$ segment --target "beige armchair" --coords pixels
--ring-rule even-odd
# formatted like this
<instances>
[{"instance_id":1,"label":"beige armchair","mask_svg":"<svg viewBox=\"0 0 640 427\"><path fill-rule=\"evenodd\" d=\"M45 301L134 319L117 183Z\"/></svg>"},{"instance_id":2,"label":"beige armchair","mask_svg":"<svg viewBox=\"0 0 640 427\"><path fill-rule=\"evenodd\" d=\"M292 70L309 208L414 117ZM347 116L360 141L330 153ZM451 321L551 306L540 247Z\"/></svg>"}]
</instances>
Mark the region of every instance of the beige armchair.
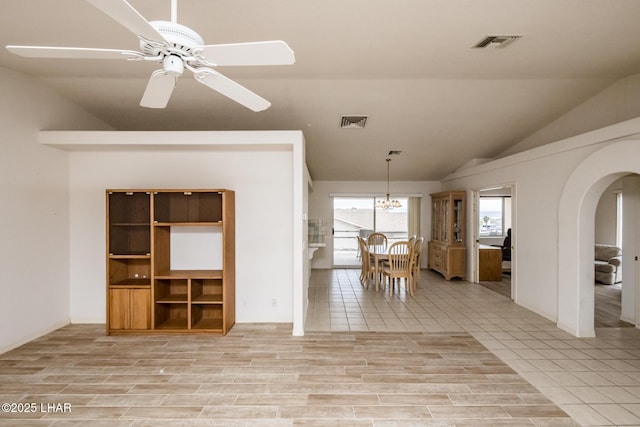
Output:
<instances>
[{"instance_id":1,"label":"beige armchair","mask_svg":"<svg viewBox=\"0 0 640 427\"><path fill-rule=\"evenodd\" d=\"M622 281L621 268L622 253L620 248L612 245L596 244L595 247L595 280L601 283L611 285Z\"/></svg>"}]
</instances>

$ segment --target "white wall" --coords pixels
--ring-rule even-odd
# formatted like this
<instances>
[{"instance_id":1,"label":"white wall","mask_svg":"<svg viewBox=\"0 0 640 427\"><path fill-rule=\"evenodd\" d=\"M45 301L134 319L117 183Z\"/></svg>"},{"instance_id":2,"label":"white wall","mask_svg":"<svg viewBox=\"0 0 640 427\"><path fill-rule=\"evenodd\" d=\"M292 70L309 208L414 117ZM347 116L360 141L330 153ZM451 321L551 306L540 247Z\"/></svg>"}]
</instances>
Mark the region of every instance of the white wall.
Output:
<instances>
[{"instance_id":1,"label":"white wall","mask_svg":"<svg viewBox=\"0 0 640 427\"><path fill-rule=\"evenodd\" d=\"M638 261L637 257L640 253L640 175L635 174L626 176L622 179L623 201L623 232L622 277L621 320L634 324L640 325L640 304L636 308L636 299L640 294L640 272L638 271Z\"/></svg>"},{"instance_id":2,"label":"white wall","mask_svg":"<svg viewBox=\"0 0 640 427\"><path fill-rule=\"evenodd\" d=\"M70 172L71 206L70 210L71 236L71 322L105 322L105 189L150 188L181 188L230 189L236 192L236 322L293 322L293 232L292 151L265 149L261 151L253 149L233 151L216 150L156 151L76 151L71 153ZM271 306L274 299L278 307Z\"/></svg>"},{"instance_id":3,"label":"white wall","mask_svg":"<svg viewBox=\"0 0 640 427\"><path fill-rule=\"evenodd\" d=\"M637 162L638 154L627 159L614 149L604 150L620 139L640 133L640 74L622 79L506 151L502 158L468 169L457 171L443 181L444 188L461 187L473 190L512 181L516 185L517 205L514 214L518 232L514 237L516 252L516 302L558 323L559 327L577 336L593 336L593 265L594 222L597 202L607 186L626 173L636 172L637 167L621 165ZM620 145L629 151L629 143Z\"/></svg>"},{"instance_id":4,"label":"white wall","mask_svg":"<svg viewBox=\"0 0 640 427\"><path fill-rule=\"evenodd\" d=\"M309 194L309 219L328 219L332 224L333 216L333 204L330 194L357 195L355 194L385 196L387 182L343 181L313 181L313 189ZM430 239L431 223L431 211L430 194L440 191L441 186L440 182L432 181L391 181L390 185L393 195L397 196L422 194L421 211L421 233L425 238L425 242ZM327 269L332 267L332 259L333 243L330 234L326 241L327 246L316 251L312 263L312 268ZM427 256L422 256L423 269L427 264Z\"/></svg>"},{"instance_id":5,"label":"white wall","mask_svg":"<svg viewBox=\"0 0 640 427\"><path fill-rule=\"evenodd\" d=\"M514 214L517 231L514 235L514 244L517 255L516 260L517 264L513 269L517 275L515 279L518 286L515 302L550 319L555 320L557 313L557 301L551 296L557 294L557 259L558 205L563 184L571 171L587 153L579 152L562 152L552 156L521 155L517 158L503 159L456 174L444 182L445 189L459 189L472 190L511 183L515 184L517 199ZM472 267L472 251L467 251L467 269ZM473 248L472 233L467 233L467 248ZM468 215L468 230L472 230L471 215ZM466 277L472 277L469 269Z\"/></svg>"},{"instance_id":6,"label":"white wall","mask_svg":"<svg viewBox=\"0 0 640 427\"><path fill-rule=\"evenodd\" d=\"M561 328L580 336L593 335L593 284L589 296L585 283L593 283L593 266L594 218L597 201L606 187L618 178L614 172L634 171L627 164L620 170L616 170L621 161L614 148L607 149L604 156L594 157L594 153L604 151L603 147L615 147L614 138L640 132L640 118L547 145L452 174L442 183L446 189L459 188L470 190L501 185L507 181L515 184L517 201L514 212L517 232L513 237L517 254L515 270L517 287L515 302L549 319L556 321ZM587 169L593 175L588 177L599 185L591 187L574 171ZM580 310L590 310L591 327L585 326L581 318L589 318ZM624 158L636 159L633 155L625 152ZM577 212L591 217L587 220L578 216ZM574 214L566 216L568 205ZM467 243L471 248L472 240L470 235ZM583 165L589 159L588 168ZM591 281L586 277L590 271Z\"/></svg>"},{"instance_id":7,"label":"white wall","mask_svg":"<svg viewBox=\"0 0 640 427\"><path fill-rule=\"evenodd\" d=\"M108 129L107 125L54 93L45 86L34 80L0 67L0 127L3 131L0 146L0 228L0 292L0 353L20 345L69 322L69 230L68 153L38 144L38 130L54 127L70 129Z\"/></svg>"},{"instance_id":8,"label":"white wall","mask_svg":"<svg viewBox=\"0 0 640 427\"><path fill-rule=\"evenodd\" d=\"M304 174L303 193L303 208L302 229L301 231L304 242L303 247L303 259L304 257L303 272L304 282L303 282L301 298L303 306L299 308L303 311L299 314L302 318L303 324L306 319L306 315L309 303L309 295L308 290L310 282L311 267L311 263L308 256L309 245L308 232L309 206L309 192L313 185L313 182L305 162ZM297 332L297 335L303 335L305 331ZM294 294L294 300L296 297ZM296 314L294 311L294 317Z\"/></svg>"}]
</instances>

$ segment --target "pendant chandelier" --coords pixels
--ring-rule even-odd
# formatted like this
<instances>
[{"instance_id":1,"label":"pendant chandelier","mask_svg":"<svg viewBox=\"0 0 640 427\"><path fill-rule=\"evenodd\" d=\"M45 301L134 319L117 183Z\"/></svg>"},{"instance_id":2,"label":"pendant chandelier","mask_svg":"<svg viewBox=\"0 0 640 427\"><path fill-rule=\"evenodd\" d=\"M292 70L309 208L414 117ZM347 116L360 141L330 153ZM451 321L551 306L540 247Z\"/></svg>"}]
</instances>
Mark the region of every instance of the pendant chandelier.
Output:
<instances>
[{"instance_id":1,"label":"pendant chandelier","mask_svg":"<svg viewBox=\"0 0 640 427\"><path fill-rule=\"evenodd\" d=\"M386 158L387 166L387 187L386 198L385 200L377 199L375 204L375 208L388 209L398 208L402 206L399 201L395 199L391 200L390 198L389 183L389 170L391 158Z\"/></svg>"}]
</instances>

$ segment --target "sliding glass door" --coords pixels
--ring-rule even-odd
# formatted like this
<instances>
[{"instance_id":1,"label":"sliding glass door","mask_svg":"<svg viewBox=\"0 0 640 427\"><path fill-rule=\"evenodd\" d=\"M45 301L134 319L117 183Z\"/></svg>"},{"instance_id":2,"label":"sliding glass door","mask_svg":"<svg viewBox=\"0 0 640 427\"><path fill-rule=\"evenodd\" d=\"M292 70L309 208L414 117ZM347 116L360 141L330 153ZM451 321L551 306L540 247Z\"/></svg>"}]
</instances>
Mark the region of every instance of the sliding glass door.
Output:
<instances>
[{"instance_id":1,"label":"sliding glass door","mask_svg":"<svg viewBox=\"0 0 640 427\"><path fill-rule=\"evenodd\" d=\"M396 198L402 206L391 209L375 208L376 197L333 197L333 265L337 267L352 267L359 266L361 262L356 236L360 236L366 239L368 235L375 231L381 232L388 236L389 245L395 241L406 240L408 236L407 198Z\"/></svg>"}]
</instances>

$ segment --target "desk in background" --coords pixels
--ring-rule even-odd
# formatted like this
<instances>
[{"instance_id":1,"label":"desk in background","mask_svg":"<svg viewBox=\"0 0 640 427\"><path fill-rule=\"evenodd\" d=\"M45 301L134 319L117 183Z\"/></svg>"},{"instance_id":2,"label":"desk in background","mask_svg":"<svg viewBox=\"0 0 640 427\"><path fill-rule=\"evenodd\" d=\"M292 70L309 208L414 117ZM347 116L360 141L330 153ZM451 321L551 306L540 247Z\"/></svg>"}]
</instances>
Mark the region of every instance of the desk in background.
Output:
<instances>
[{"instance_id":1,"label":"desk in background","mask_svg":"<svg viewBox=\"0 0 640 427\"><path fill-rule=\"evenodd\" d=\"M479 281L502 281L502 248L488 245L480 244L479 247Z\"/></svg>"}]
</instances>

